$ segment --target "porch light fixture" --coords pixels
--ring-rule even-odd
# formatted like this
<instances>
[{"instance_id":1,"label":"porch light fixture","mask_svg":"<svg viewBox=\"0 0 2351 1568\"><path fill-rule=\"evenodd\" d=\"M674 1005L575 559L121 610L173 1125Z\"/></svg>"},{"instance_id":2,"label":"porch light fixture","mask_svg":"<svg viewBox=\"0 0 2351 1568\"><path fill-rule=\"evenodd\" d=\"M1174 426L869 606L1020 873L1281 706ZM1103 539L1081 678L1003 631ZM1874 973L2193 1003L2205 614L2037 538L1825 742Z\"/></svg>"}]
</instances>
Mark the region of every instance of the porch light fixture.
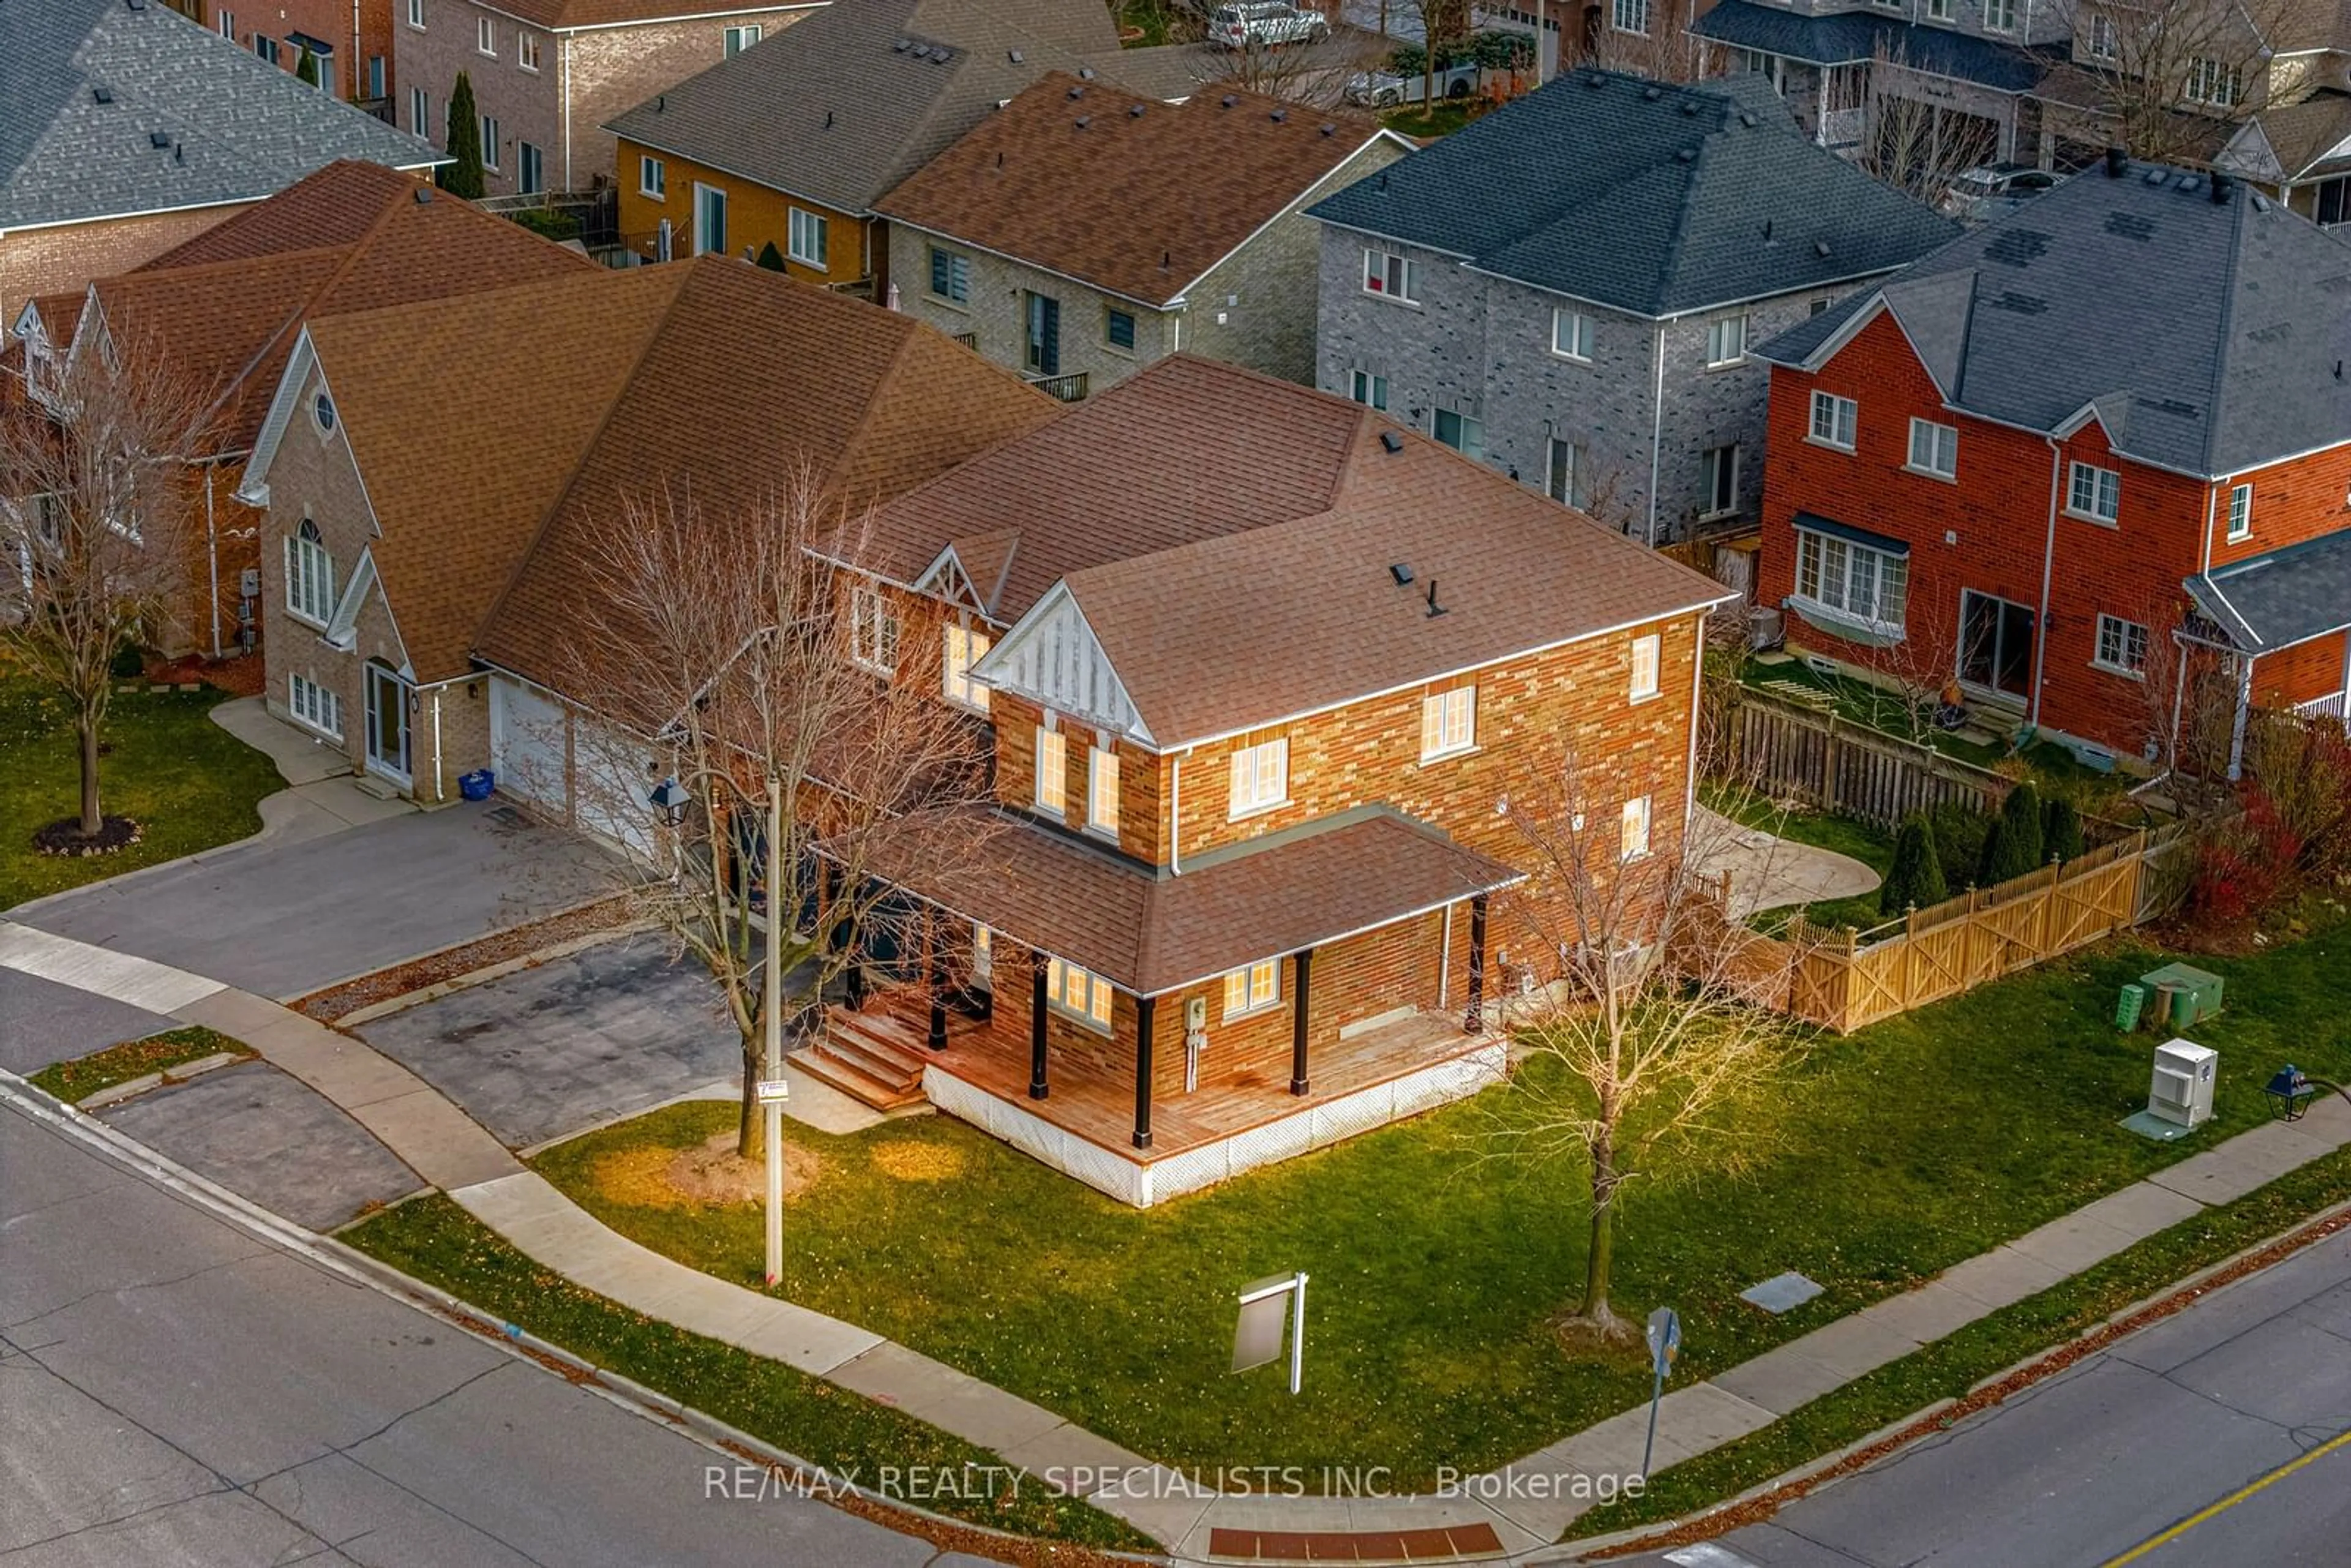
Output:
<instances>
[{"instance_id":1,"label":"porch light fixture","mask_svg":"<svg viewBox=\"0 0 2351 1568\"><path fill-rule=\"evenodd\" d=\"M682 826L691 797L689 792L673 778L666 778L650 792L649 802L660 814L665 825L674 828Z\"/></svg>"}]
</instances>

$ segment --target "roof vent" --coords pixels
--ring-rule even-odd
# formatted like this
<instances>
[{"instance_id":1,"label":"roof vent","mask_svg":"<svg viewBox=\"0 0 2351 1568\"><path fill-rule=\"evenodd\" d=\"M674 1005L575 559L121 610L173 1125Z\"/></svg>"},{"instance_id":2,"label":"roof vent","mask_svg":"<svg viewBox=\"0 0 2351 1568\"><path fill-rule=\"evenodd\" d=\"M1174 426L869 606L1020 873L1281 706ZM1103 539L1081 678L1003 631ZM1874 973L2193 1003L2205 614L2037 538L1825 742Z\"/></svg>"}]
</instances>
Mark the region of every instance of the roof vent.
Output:
<instances>
[{"instance_id":1,"label":"roof vent","mask_svg":"<svg viewBox=\"0 0 2351 1568\"><path fill-rule=\"evenodd\" d=\"M1390 565L1388 569L1393 583L1400 587L1411 584L1415 578L1411 568L1407 563L1396 562Z\"/></svg>"},{"instance_id":2,"label":"roof vent","mask_svg":"<svg viewBox=\"0 0 2351 1568\"><path fill-rule=\"evenodd\" d=\"M110 88L100 86L92 89L92 97L94 103L101 105L112 104L113 95Z\"/></svg>"},{"instance_id":3,"label":"roof vent","mask_svg":"<svg viewBox=\"0 0 2351 1568\"><path fill-rule=\"evenodd\" d=\"M2150 169L2145 176L2145 183L2151 186L2160 186L2165 183L2166 177L2164 172L2159 169Z\"/></svg>"},{"instance_id":4,"label":"roof vent","mask_svg":"<svg viewBox=\"0 0 2351 1568\"><path fill-rule=\"evenodd\" d=\"M135 12L142 12L147 8L146 0L126 0L127 8Z\"/></svg>"},{"instance_id":5,"label":"roof vent","mask_svg":"<svg viewBox=\"0 0 2351 1568\"><path fill-rule=\"evenodd\" d=\"M1172 251L1164 250L1161 267L1162 271L1169 269L1172 265Z\"/></svg>"},{"instance_id":6,"label":"roof vent","mask_svg":"<svg viewBox=\"0 0 2351 1568\"><path fill-rule=\"evenodd\" d=\"M1320 133L1325 137L1332 136L1337 129L1334 122L1323 122L1319 128Z\"/></svg>"},{"instance_id":7,"label":"roof vent","mask_svg":"<svg viewBox=\"0 0 2351 1568\"><path fill-rule=\"evenodd\" d=\"M1089 127L1091 116L1079 116L1073 122L1074 128L1081 131Z\"/></svg>"},{"instance_id":8,"label":"roof vent","mask_svg":"<svg viewBox=\"0 0 2351 1568\"><path fill-rule=\"evenodd\" d=\"M1697 156L1697 149L1687 147L1678 150L1676 155L1677 160L1686 163L1694 162Z\"/></svg>"},{"instance_id":9,"label":"roof vent","mask_svg":"<svg viewBox=\"0 0 2351 1568\"><path fill-rule=\"evenodd\" d=\"M1021 50L1016 48L1008 51L1008 59L1010 63L1017 64L1024 63L1024 57Z\"/></svg>"},{"instance_id":10,"label":"roof vent","mask_svg":"<svg viewBox=\"0 0 2351 1568\"><path fill-rule=\"evenodd\" d=\"M1765 244L1770 245L1774 243L1774 219L1767 218L1764 222L1762 229L1762 237Z\"/></svg>"},{"instance_id":11,"label":"roof vent","mask_svg":"<svg viewBox=\"0 0 2351 1568\"><path fill-rule=\"evenodd\" d=\"M1662 98L1663 94L1662 89L1658 85L1651 84L1644 89L1642 95L1645 101L1656 101Z\"/></svg>"},{"instance_id":12,"label":"roof vent","mask_svg":"<svg viewBox=\"0 0 2351 1568\"><path fill-rule=\"evenodd\" d=\"M1698 106L1694 99L1685 97L1680 102L1680 108L1685 116L1695 117L1698 111Z\"/></svg>"},{"instance_id":13,"label":"roof vent","mask_svg":"<svg viewBox=\"0 0 2351 1568\"><path fill-rule=\"evenodd\" d=\"M893 52L906 53L911 47L911 40L903 37L895 39L892 45Z\"/></svg>"},{"instance_id":14,"label":"roof vent","mask_svg":"<svg viewBox=\"0 0 2351 1568\"><path fill-rule=\"evenodd\" d=\"M2120 178L2126 170L2127 156L2126 149L2117 145L2110 145L2105 152L2105 172L2108 178Z\"/></svg>"},{"instance_id":15,"label":"roof vent","mask_svg":"<svg viewBox=\"0 0 2351 1568\"><path fill-rule=\"evenodd\" d=\"M665 109L665 94L659 94L656 98L656 102L655 106L657 114Z\"/></svg>"},{"instance_id":16,"label":"roof vent","mask_svg":"<svg viewBox=\"0 0 2351 1568\"><path fill-rule=\"evenodd\" d=\"M823 129L831 130L835 124L835 114L833 110L827 110Z\"/></svg>"},{"instance_id":17,"label":"roof vent","mask_svg":"<svg viewBox=\"0 0 2351 1568\"><path fill-rule=\"evenodd\" d=\"M954 57L954 51L946 46L937 46L933 48L931 58L934 63L942 64L949 62Z\"/></svg>"},{"instance_id":18,"label":"roof vent","mask_svg":"<svg viewBox=\"0 0 2351 1568\"><path fill-rule=\"evenodd\" d=\"M1432 579L1429 583L1426 601L1426 613L1430 618L1435 618L1447 613L1447 609L1439 604L1437 597L1438 585L1437 580Z\"/></svg>"},{"instance_id":19,"label":"roof vent","mask_svg":"<svg viewBox=\"0 0 2351 1568\"><path fill-rule=\"evenodd\" d=\"M419 186L413 193L415 203L420 205L429 204L433 199L433 193L430 187Z\"/></svg>"},{"instance_id":20,"label":"roof vent","mask_svg":"<svg viewBox=\"0 0 2351 1568\"><path fill-rule=\"evenodd\" d=\"M1131 119L1138 119L1143 116L1145 110L1145 105L1139 102L1131 105L1128 112Z\"/></svg>"},{"instance_id":21,"label":"roof vent","mask_svg":"<svg viewBox=\"0 0 2351 1568\"><path fill-rule=\"evenodd\" d=\"M1228 110L1236 106L1238 100L1236 95L1227 94L1220 99L1220 107Z\"/></svg>"},{"instance_id":22,"label":"roof vent","mask_svg":"<svg viewBox=\"0 0 2351 1568\"><path fill-rule=\"evenodd\" d=\"M1075 100L1082 98L1084 93L1083 86L1073 86L1067 90L1067 97L1071 99Z\"/></svg>"},{"instance_id":23,"label":"roof vent","mask_svg":"<svg viewBox=\"0 0 2351 1568\"><path fill-rule=\"evenodd\" d=\"M1286 110L1278 109L1270 112L1270 119L1274 123L1281 123L1286 121Z\"/></svg>"},{"instance_id":24,"label":"roof vent","mask_svg":"<svg viewBox=\"0 0 2351 1568\"><path fill-rule=\"evenodd\" d=\"M1760 123L1758 117L1751 111L1743 110L1739 112L1738 119L1740 123L1745 128L1754 128Z\"/></svg>"},{"instance_id":25,"label":"roof vent","mask_svg":"<svg viewBox=\"0 0 2351 1568\"><path fill-rule=\"evenodd\" d=\"M172 143L172 138L168 131L159 130L151 131L150 136L151 147L159 150L170 147Z\"/></svg>"},{"instance_id":26,"label":"roof vent","mask_svg":"<svg viewBox=\"0 0 2351 1568\"><path fill-rule=\"evenodd\" d=\"M1605 86L1605 78L1596 72L1583 78L1584 85L1591 89L1598 89Z\"/></svg>"},{"instance_id":27,"label":"roof vent","mask_svg":"<svg viewBox=\"0 0 2351 1568\"><path fill-rule=\"evenodd\" d=\"M1383 432L1380 439L1383 448L1391 455L1401 453L1404 445L1400 434L1392 430ZM1409 581L1410 578L1408 573L1398 581Z\"/></svg>"},{"instance_id":28,"label":"roof vent","mask_svg":"<svg viewBox=\"0 0 2351 1568\"><path fill-rule=\"evenodd\" d=\"M1090 81L1095 78L1097 72L1090 66L1081 66L1078 74L1081 79Z\"/></svg>"},{"instance_id":29,"label":"roof vent","mask_svg":"<svg viewBox=\"0 0 2351 1568\"><path fill-rule=\"evenodd\" d=\"M1825 258L1831 255L1831 247L1825 239L1815 240L1814 249L1817 256Z\"/></svg>"},{"instance_id":30,"label":"roof vent","mask_svg":"<svg viewBox=\"0 0 2351 1568\"><path fill-rule=\"evenodd\" d=\"M2252 192L2249 198L2253 210L2258 214L2266 214L2269 210L2269 204L2262 194L2258 190Z\"/></svg>"}]
</instances>

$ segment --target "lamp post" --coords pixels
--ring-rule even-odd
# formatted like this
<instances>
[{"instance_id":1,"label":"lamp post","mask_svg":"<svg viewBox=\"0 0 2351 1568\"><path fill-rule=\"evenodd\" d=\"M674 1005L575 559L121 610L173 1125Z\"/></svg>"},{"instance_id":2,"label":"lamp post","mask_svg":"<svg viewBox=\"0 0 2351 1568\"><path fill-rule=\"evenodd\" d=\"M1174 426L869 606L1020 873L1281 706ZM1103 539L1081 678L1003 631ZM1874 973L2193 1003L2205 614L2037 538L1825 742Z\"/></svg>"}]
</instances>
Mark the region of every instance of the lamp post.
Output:
<instances>
[{"instance_id":1,"label":"lamp post","mask_svg":"<svg viewBox=\"0 0 2351 1568\"><path fill-rule=\"evenodd\" d=\"M765 1119L764 1136L766 1166L765 1279L770 1288L778 1283L781 1275L784 1159L781 1141L783 1100L781 993L780 884L777 875L782 828L780 783L771 777L767 785L767 949L762 979L762 1012L765 1039L765 1074L759 1092Z\"/></svg>"}]
</instances>

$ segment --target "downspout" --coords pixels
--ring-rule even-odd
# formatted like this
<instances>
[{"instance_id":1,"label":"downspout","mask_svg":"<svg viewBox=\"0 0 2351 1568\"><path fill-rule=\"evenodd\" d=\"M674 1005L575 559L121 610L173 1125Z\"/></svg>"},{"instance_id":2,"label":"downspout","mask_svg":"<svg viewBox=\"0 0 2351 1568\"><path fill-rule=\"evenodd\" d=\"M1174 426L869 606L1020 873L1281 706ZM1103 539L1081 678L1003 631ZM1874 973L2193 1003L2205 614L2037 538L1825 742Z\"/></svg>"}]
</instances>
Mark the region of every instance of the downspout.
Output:
<instances>
[{"instance_id":1,"label":"downspout","mask_svg":"<svg viewBox=\"0 0 2351 1568\"><path fill-rule=\"evenodd\" d=\"M2242 759L2253 674L2254 654L2240 653L2237 696L2233 718L2231 758L2227 776L2231 783L2240 780L2242 774Z\"/></svg>"},{"instance_id":2,"label":"downspout","mask_svg":"<svg viewBox=\"0 0 2351 1568\"><path fill-rule=\"evenodd\" d=\"M1171 757L1171 771L1169 802L1169 823L1168 859L1171 877L1180 875L1180 784L1181 762L1191 748L1187 747Z\"/></svg>"},{"instance_id":3,"label":"downspout","mask_svg":"<svg viewBox=\"0 0 2351 1568\"><path fill-rule=\"evenodd\" d=\"M365 64L361 34L361 0L351 0L351 36L352 39L350 79L349 83L352 98L357 100L366 78L364 75Z\"/></svg>"},{"instance_id":4,"label":"downspout","mask_svg":"<svg viewBox=\"0 0 2351 1568\"><path fill-rule=\"evenodd\" d=\"M2220 486L2218 482L2208 486L2207 511L2200 549L2199 573L2209 573L2211 564L2210 542L2217 514L2217 499Z\"/></svg>"},{"instance_id":5,"label":"downspout","mask_svg":"<svg viewBox=\"0 0 2351 1568\"><path fill-rule=\"evenodd\" d=\"M1441 941L1438 1009L1444 1011L1449 1009L1449 966L1453 925L1454 903L1448 902L1444 907L1443 928Z\"/></svg>"},{"instance_id":6,"label":"downspout","mask_svg":"<svg viewBox=\"0 0 2351 1568\"><path fill-rule=\"evenodd\" d=\"M1672 318L1659 321L1656 330L1654 361L1652 459L1648 489L1647 545L1656 548L1657 529L1658 487L1661 469L1662 419L1662 391L1666 332Z\"/></svg>"},{"instance_id":7,"label":"downspout","mask_svg":"<svg viewBox=\"0 0 2351 1568\"><path fill-rule=\"evenodd\" d=\"M1686 798L1683 822L1683 841L1686 847L1687 828L1694 815L1700 706L1702 695L1703 644L1706 616L1701 615L1693 623L1693 668L1686 781Z\"/></svg>"},{"instance_id":8,"label":"downspout","mask_svg":"<svg viewBox=\"0 0 2351 1568\"><path fill-rule=\"evenodd\" d=\"M2040 727L2043 689L2045 679L2048 615L2053 569L2053 554L2064 457L2060 444L2053 435L2043 435L2052 452L2052 468L2043 580L2035 629L2035 669L2029 727L2037 733Z\"/></svg>"},{"instance_id":9,"label":"downspout","mask_svg":"<svg viewBox=\"0 0 2351 1568\"><path fill-rule=\"evenodd\" d=\"M571 99L573 35L567 31L560 35L562 41L562 101L564 148L564 189L568 194L573 188L572 162L572 138L573 134Z\"/></svg>"},{"instance_id":10,"label":"downspout","mask_svg":"<svg viewBox=\"0 0 2351 1568\"><path fill-rule=\"evenodd\" d=\"M444 777L441 719L442 698L445 691L445 686L436 686L434 691L432 720L434 756L434 800L437 805L445 801Z\"/></svg>"},{"instance_id":11,"label":"downspout","mask_svg":"<svg viewBox=\"0 0 2351 1568\"><path fill-rule=\"evenodd\" d=\"M204 473L204 483L211 644L211 655L215 660L222 658L221 628L214 493L216 465L206 464Z\"/></svg>"}]
</instances>

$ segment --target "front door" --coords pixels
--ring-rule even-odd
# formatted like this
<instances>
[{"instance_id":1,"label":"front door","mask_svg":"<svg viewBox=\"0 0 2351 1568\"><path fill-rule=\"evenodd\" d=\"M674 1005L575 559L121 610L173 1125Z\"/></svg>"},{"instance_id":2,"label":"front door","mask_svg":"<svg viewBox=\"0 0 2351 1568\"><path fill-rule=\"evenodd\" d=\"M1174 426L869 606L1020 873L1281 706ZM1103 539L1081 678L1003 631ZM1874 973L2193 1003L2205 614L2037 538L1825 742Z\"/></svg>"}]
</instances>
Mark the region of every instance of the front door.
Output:
<instances>
[{"instance_id":1,"label":"front door","mask_svg":"<svg viewBox=\"0 0 2351 1568\"><path fill-rule=\"evenodd\" d=\"M1030 292L1027 297L1026 350L1025 362L1029 370L1042 377L1058 376L1059 306L1056 298Z\"/></svg>"},{"instance_id":2,"label":"front door","mask_svg":"<svg viewBox=\"0 0 2351 1568\"><path fill-rule=\"evenodd\" d=\"M408 717L408 685L395 672L379 665L369 665L366 674L366 700L368 739L367 764L371 769L407 780L411 775Z\"/></svg>"},{"instance_id":3,"label":"front door","mask_svg":"<svg viewBox=\"0 0 2351 1568\"><path fill-rule=\"evenodd\" d=\"M2030 608L1972 591L1963 591L1959 674L1961 680L1975 686L2020 700L2029 700L2032 662L2033 612Z\"/></svg>"}]
</instances>

